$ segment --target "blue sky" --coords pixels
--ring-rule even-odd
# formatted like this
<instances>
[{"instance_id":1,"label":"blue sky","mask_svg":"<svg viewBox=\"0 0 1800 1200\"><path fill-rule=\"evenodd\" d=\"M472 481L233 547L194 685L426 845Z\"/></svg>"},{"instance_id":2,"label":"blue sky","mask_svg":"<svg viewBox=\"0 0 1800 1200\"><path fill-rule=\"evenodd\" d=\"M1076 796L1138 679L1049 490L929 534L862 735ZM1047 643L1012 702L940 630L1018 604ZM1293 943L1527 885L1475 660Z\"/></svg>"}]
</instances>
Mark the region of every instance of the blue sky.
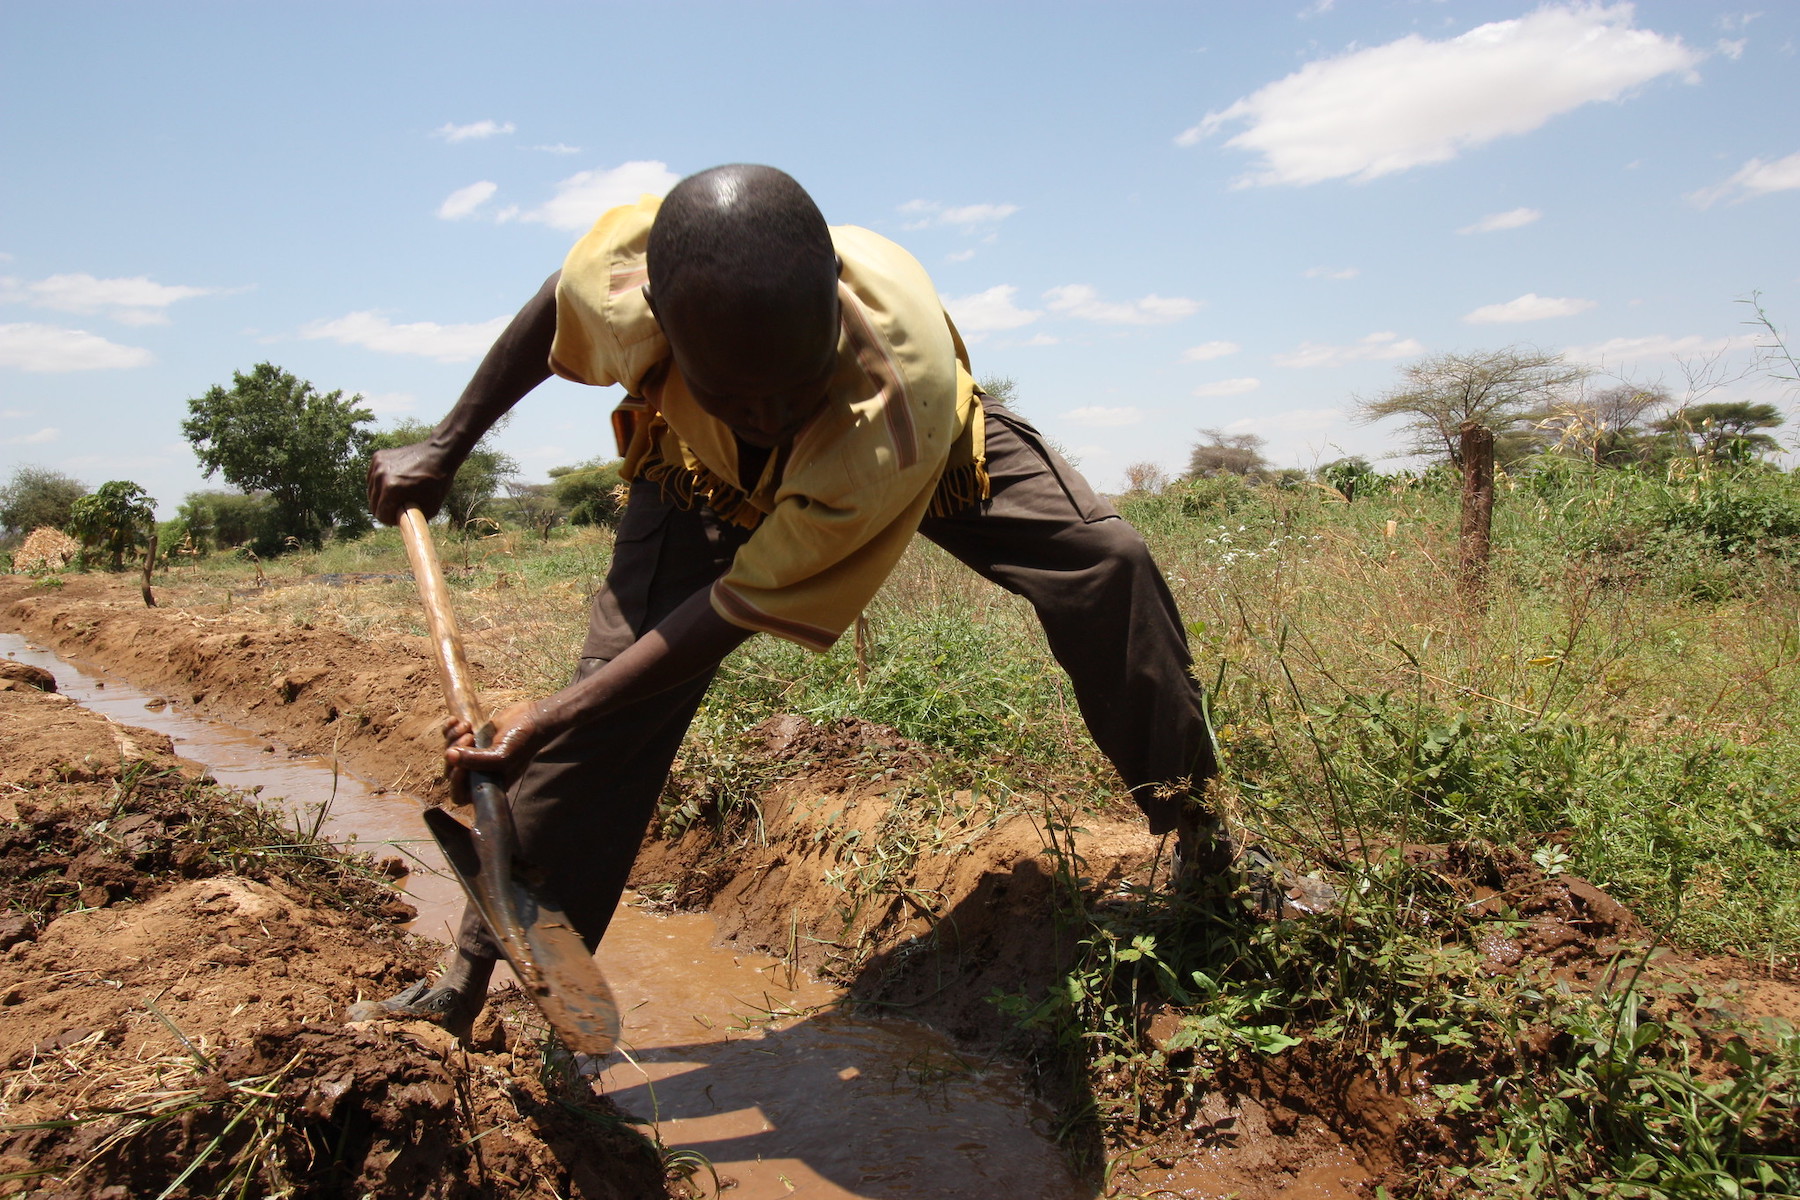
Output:
<instances>
[{"instance_id":1,"label":"blue sky","mask_svg":"<svg viewBox=\"0 0 1800 1200\"><path fill-rule=\"evenodd\" d=\"M970 340L977 374L1016 378L1022 407L1107 490L1137 461L1179 470L1201 426L1261 434L1282 466L1388 452L1395 434L1350 420L1354 398L1378 393L1420 354L1532 344L1683 392L1682 365L1717 356L1714 398L1795 399L1767 377L1734 378L1755 354L1741 299L1756 291L1783 330L1800 325L1800 5L1462 3L1421 0L1252 3L812 4L31 3L5 0L0 18L0 479L22 463L146 485L166 515L204 480L179 430L188 399L265 359L329 389L363 393L384 423L441 416L492 336L604 207L721 161L768 161L801 179L832 221L876 228L920 257ZM530 477L608 451L610 394L554 380L525 401L500 438Z\"/></svg>"}]
</instances>

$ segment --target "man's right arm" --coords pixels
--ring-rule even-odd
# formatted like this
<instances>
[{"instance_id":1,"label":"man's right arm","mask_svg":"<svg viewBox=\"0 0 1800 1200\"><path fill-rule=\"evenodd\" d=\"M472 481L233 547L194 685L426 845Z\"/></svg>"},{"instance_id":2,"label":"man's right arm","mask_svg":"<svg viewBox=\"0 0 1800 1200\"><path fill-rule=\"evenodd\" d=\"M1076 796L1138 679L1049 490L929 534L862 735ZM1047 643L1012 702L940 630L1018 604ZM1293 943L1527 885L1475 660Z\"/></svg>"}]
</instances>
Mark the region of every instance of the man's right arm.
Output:
<instances>
[{"instance_id":1,"label":"man's right arm","mask_svg":"<svg viewBox=\"0 0 1800 1200\"><path fill-rule=\"evenodd\" d=\"M369 510L383 523L396 525L403 510L415 506L434 516L448 492L457 469L483 435L525 395L550 376L549 357L556 330L556 288L561 271L552 274L491 346L454 407L425 441L375 453L368 472Z\"/></svg>"}]
</instances>

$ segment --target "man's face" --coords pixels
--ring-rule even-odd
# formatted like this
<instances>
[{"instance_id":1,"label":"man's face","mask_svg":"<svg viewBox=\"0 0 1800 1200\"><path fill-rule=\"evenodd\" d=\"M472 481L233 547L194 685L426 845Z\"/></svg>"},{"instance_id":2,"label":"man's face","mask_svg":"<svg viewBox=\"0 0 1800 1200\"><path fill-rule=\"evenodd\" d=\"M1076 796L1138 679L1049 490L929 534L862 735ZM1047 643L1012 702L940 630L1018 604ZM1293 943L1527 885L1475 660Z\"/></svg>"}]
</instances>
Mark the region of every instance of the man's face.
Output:
<instances>
[{"instance_id":1,"label":"man's face","mask_svg":"<svg viewBox=\"0 0 1800 1200\"><path fill-rule=\"evenodd\" d=\"M834 300L830 318L733 321L697 316L660 317L674 357L692 396L705 412L726 424L742 441L759 448L774 448L789 443L822 407L837 366L837 314Z\"/></svg>"}]
</instances>

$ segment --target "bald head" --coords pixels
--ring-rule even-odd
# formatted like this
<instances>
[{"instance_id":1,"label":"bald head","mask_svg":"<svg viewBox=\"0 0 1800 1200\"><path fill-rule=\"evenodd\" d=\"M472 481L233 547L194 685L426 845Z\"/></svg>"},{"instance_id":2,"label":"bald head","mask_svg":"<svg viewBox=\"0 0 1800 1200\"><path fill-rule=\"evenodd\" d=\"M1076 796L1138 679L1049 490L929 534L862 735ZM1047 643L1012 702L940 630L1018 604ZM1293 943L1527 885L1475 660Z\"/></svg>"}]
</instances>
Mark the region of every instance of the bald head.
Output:
<instances>
[{"instance_id":1,"label":"bald head","mask_svg":"<svg viewBox=\"0 0 1800 1200\"><path fill-rule=\"evenodd\" d=\"M766 166L736 164L710 169L684 179L664 199L651 230L647 252L650 300L679 366L698 400L754 444L775 444L822 401L835 359L838 331L837 260L823 216L805 190L786 173Z\"/></svg>"}]
</instances>

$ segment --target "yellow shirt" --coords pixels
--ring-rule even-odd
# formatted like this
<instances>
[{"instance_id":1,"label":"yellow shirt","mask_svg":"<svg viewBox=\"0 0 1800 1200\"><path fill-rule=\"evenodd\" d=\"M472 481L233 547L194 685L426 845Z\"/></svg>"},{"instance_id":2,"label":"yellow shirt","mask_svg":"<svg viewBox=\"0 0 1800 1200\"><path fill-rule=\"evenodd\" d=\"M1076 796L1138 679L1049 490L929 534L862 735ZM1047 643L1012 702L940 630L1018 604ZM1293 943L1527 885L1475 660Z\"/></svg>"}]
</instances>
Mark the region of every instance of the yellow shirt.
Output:
<instances>
[{"instance_id":1,"label":"yellow shirt","mask_svg":"<svg viewBox=\"0 0 1800 1200\"><path fill-rule=\"evenodd\" d=\"M707 503L725 519L754 530L712 591L711 604L723 620L823 651L838 638L878 590L926 514L954 512L986 497L981 409L965 349L922 266L896 244L864 228L834 227L830 233L843 266L840 276L841 321L837 369L821 412L786 446L770 455L757 479L740 479L736 440L727 426L699 409L670 358L669 347L643 297L645 248L659 200L649 197L606 213L567 256L557 294L558 319L550 366L560 377L601 386L619 384L650 408L625 447L624 477L655 480L680 504Z\"/></svg>"}]
</instances>

